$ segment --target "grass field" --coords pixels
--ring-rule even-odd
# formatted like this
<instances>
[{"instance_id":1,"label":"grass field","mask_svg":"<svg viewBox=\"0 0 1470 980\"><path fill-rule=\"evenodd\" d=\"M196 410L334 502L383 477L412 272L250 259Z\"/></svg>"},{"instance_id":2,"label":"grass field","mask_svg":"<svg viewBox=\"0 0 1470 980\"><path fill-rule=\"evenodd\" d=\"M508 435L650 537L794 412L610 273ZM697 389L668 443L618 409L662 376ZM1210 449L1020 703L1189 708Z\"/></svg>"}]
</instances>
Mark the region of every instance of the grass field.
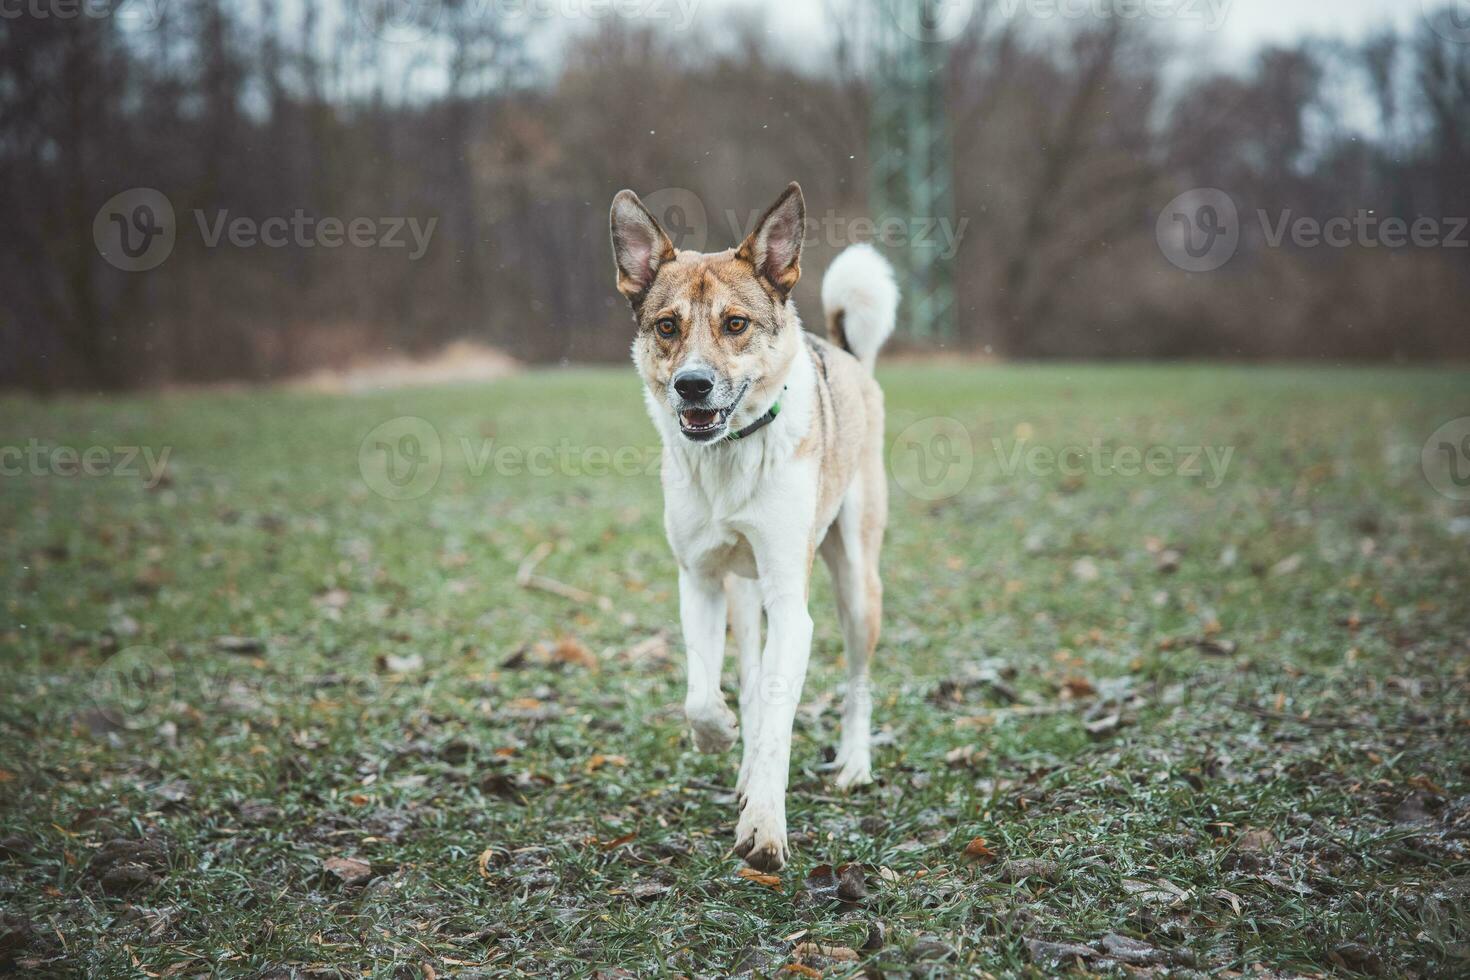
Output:
<instances>
[{"instance_id":1,"label":"grass field","mask_svg":"<svg viewBox=\"0 0 1470 980\"><path fill-rule=\"evenodd\" d=\"M349 397L286 393L206 393L99 400L0 400L0 444L30 453L0 480L0 908L0 960L28 975L157 976L825 975L1059 972L1465 975L1470 965L1470 506L1433 491L1421 470L1420 449L1439 424L1470 413L1470 375L1450 371L1199 367L967 367L904 364L884 369L891 441L908 429L932 460L899 443L885 568L886 628L876 664L877 786L838 799L823 768L835 741L841 649L824 570L815 589L816 649L795 737L789 818L795 857L776 882L742 878L732 856L734 758L695 755L684 730L674 570L661 530L654 436L630 369L525 374L493 385ZM100 447L88 477L56 449ZM1092 458L1128 470L1133 450L1157 470L1124 476ZM1066 450L1064 473L1034 449Z\"/></svg>"}]
</instances>

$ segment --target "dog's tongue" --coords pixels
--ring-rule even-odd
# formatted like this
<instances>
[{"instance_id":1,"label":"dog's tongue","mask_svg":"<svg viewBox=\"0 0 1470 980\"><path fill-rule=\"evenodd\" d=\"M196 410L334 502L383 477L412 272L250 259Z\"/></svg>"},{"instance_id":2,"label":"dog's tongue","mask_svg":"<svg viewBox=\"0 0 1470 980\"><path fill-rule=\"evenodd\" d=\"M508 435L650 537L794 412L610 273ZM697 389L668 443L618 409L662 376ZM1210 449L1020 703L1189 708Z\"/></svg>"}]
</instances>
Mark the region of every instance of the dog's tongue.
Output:
<instances>
[{"instance_id":1,"label":"dog's tongue","mask_svg":"<svg viewBox=\"0 0 1470 980\"><path fill-rule=\"evenodd\" d=\"M701 428L713 425L717 418L717 412L710 410L687 410L682 413L682 418L686 426L693 428Z\"/></svg>"}]
</instances>

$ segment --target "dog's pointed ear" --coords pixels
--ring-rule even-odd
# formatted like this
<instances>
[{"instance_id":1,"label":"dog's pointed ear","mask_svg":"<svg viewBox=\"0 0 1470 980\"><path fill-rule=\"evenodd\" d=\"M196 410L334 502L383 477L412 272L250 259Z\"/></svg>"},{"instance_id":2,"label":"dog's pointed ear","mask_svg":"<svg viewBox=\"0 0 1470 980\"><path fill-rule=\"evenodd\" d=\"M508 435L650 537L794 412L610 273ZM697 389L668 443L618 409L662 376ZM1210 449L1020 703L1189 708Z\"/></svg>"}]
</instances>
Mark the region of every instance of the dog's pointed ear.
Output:
<instances>
[{"instance_id":1,"label":"dog's pointed ear","mask_svg":"<svg viewBox=\"0 0 1470 980\"><path fill-rule=\"evenodd\" d=\"M805 230L805 212L804 199L799 185L793 181L760 220L755 228L737 250L736 257L750 262L758 273L774 286L784 298L800 279L800 258Z\"/></svg>"},{"instance_id":2,"label":"dog's pointed ear","mask_svg":"<svg viewBox=\"0 0 1470 980\"><path fill-rule=\"evenodd\" d=\"M611 206L610 219L611 237L617 271L617 288L636 307L653 282L660 265L675 258L676 251L670 239L634 192L624 189L616 195Z\"/></svg>"}]
</instances>

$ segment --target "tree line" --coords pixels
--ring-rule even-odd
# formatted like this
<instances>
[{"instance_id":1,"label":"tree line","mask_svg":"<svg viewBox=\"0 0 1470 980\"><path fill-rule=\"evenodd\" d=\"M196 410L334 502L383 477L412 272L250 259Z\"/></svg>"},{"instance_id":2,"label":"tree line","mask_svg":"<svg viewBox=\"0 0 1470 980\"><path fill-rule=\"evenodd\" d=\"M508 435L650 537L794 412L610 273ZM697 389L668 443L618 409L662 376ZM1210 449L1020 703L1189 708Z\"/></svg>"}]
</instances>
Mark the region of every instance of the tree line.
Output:
<instances>
[{"instance_id":1,"label":"tree line","mask_svg":"<svg viewBox=\"0 0 1470 980\"><path fill-rule=\"evenodd\" d=\"M497 15L495 7L454 0L430 7L432 21L384 24L355 3L177 0L143 9L132 0L83 15L0 17L0 344L0 384L41 390L275 378L386 352L416 354L470 337L532 362L626 357L631 320L613 289L606 225L608 201L623 186L663 198L710 250L734 244L744 220L794 178L802 183L813 222L797 301L815 322L821 269L844 243L883 233L867 217L868 116L875 79L853 20L833 15L828 43L785 50L752 15L700 16L691 27L607 18L570 26ZM953 261L960 316L947 348L1013 357L1437 359L1470 354L1470 235L1457 221L1470 215L1470 45L1448 14L1351 43L1309 40L1261 50L1231 70L1183 69L1175 33L1119 18L1041 25L983 9L950 45L944 88L955 174L953 215L916 215L881 247L904 248L926 227ZM171 216L138 204L140 188L164 199Z\"/></svg>"}]
</instances>

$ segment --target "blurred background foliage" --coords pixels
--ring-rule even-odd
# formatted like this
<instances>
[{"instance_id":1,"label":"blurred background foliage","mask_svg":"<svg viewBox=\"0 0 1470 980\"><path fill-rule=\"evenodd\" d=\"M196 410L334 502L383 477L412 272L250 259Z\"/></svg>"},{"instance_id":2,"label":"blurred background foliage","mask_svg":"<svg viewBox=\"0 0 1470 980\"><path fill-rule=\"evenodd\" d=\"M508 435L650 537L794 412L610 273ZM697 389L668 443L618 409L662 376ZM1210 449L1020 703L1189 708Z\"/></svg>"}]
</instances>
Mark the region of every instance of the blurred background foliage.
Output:
<instances>
[{"instance_id":1,"label":"blurred background foliage","mask_svg":"<svg viewBox=\"0 0 1470 980\"><path fill-rule=\"evenodd\" d=\"M731 227L796 178L815 217L867 215L868 120L873 84L858 23L831 0L823 44L784 36L780 11L702 10L691 24L605 17L570 22L506 17L479 0L438 5L418 38L373 29L372 12L331 0L166 0L153 26L132 15L0 18L0 317L0 384L44 390L279 378L377 351L417 354L469 337L531 362L621 359L631 338L627 310L613 290L605 212L616 189L687 188L708 209L710 250L734 243ZM1112 17L1040 23L984 3L949 49L945 90L953 143L955 221L967 221L954 262L960 319L949 349L1008 357L1437 359L1470 354L1470 248L1268 248L1255 214L1419 216L1470 216L1470 49L1423 19L1353 39L1265 47L1229 70L1198 66L1165 25ZM401 248L206 248L194 212L205 215L438 218L429 250L415 262ZM1227 189L1244 216L1242 251L1223 271L1191 276L1168 264L1155 241L1155 219L1177 193L1200 186ZM178 244L166 263L145 275L112 269L93 245L92 220L109 196L136 186L162 190L178 213ZM811 243L797 300L815 324L819 274L839 244L829 234Z\"/></svg>"}]
</instances>

